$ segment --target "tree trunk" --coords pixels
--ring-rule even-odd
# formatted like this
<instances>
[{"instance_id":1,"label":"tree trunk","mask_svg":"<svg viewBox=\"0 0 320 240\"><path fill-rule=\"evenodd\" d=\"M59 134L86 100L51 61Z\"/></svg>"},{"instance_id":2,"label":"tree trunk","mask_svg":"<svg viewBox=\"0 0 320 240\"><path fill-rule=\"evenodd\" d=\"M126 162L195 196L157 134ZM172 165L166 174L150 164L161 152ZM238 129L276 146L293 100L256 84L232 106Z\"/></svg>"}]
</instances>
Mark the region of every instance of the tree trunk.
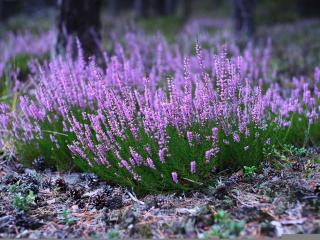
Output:
<instances>
[{"instance_id":1,"label":"tree trunk","mask_svg":"<svg viewBox=\"0 0 320 240\"><path fill-rule=\"evenodd\" d=\"M137 17L139 18L143 18L148 17L149 9L149 0L135 0L134 5L134 9Z\"/></svg>"},{"instance_id":2,"label":"tree trunk","mask_svg":"<svg viewBox=\"0 0 320 240\"><path fill-rule=\"evenodd\" d=\"M183 0L183 16L185 19L189 18L192 12L192 4L193 4L192 0Z\"/></svg>"},{"instance_id":3,"label":"tree trunk","mask_svg":"<svg viewBox=\"0 0 320 240\"><path fill-rule=\"evenodd\" d=\"M102 0L59 0L59 6L60 14L58 20L58 36L57 49L59 53L65 51L67 45L70 40L70 37L77 37L81 44L85 57L87 58L93 55L97 56L101 55L101 36L100 29L101 31L100 13L102 2Z\"/></svg>"},{"instance_id":4,"label":"tree trunk","mask_svg":"<svg viewBox=\"0 0 320 240\"><path fill-rule=\"evenodd\" d=\"M11 17L17 14L22 11L23 6L22 2L17 0L0 0L0 19L1 21L5 21Z\"/></svg>"},{"instance_id":5,"label":"tree trunk","mask_svg":"<svg viewBox=\"0 0 320 240\"><path fill-rule=\"evenodd\" d=\"M168 15L172 15L175 14L178 6L178 4L177 0L167 0L165 1L166 3L166 12Z\"/></svg>"},{"instance_id":6,"label":"tree trunk","mask_svg":"<svg viewBox=\"0 0 320 240\"><path fill-rule=\"evenodd\" d=\"M112 16L113 17L117 15L118 13L118 0L108 0L108 12L109 16Z\"/></svg>"},{"instance_id":7,"label":"tree trunk","mask_svg":"<svg viewBox=\"0 0 320 240\"><path fill-rule=\"evenodd\" d=\"M254 35L255 30L254 25L254 18L255 0L233 0L233 13L234 29L236 34L239 35L243 35L243 34L250 38Z\"/></svg>"}]
</instances>

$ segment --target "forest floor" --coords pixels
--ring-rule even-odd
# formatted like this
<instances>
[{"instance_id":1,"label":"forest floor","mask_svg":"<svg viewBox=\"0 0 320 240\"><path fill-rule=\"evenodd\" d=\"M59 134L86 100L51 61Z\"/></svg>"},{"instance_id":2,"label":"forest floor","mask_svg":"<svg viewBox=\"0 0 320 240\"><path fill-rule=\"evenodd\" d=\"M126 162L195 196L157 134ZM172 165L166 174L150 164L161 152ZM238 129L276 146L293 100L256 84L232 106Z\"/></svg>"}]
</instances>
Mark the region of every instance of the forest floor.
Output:
<instances>
[{"instance_id":1,"label":"forest floor","mask_svg":"<svg viewBox=\"0 0 320 240\"><path fill-rule=\"evenodd\" d=\"M216 173L216 179L211 187L197 191L181 194L176 193L152 195L138 197L131 191L118 187L114 187L107 185L92 174L76 173L61 173L42 169L37 165L38 170L23 168L12 156L3 155L0 162L0 238L102 238L106 239L119 238L181 238L218 237L231 238L240 233L240 238L274 237L285 234L320 233L320 149L309 149L306 153L282 155L276 163L266 164L258 171L249 175L244 174L242 170L232 174L225 173Z\"/></svg>"}]
</instances>

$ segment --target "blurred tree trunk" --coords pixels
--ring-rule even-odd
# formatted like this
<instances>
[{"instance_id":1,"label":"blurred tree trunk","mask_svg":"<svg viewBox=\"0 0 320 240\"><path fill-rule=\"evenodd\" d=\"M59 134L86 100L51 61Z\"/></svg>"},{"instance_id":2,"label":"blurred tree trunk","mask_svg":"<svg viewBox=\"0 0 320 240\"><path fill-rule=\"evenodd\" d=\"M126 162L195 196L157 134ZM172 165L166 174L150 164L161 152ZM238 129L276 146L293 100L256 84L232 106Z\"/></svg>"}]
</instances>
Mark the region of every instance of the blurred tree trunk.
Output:
<instances>
[{"instance_id":1,"label":"blurred tree trunk","mask_svg":"<svg viewBox=\"0 0 320 240\"><path fill-rule=\"evenodd\" d=\"M102 4L102 0L60 0L58 3L60 12L58 20L58 37L57 48L58 52L64 51L71 37L77 37L79 40L83 49L85 57L87 58L93 55L98 56L101 54L100 48L101 46L101 35L100 31L101 29L100 12Z\"/></svg>"},{"instance_id":2,"label":"blurred tree trunk","mask_svg":"<svg viewBox=\"0 0 320 240\"><path fill-rule=\"evenodd\" d=\"M23 7L23 3L22 1L14 0L0 0L0 20L3 21L4 21L13 16L17 14L21 11Z\"/></svg>"},{"instance_id":3,"label":"blurred tree trunk","mask_svg":"<svg viewBox=\"0 0 320 240\"><path fill-rule=\"evenodd\" d=\"M165 3L165 15L174 15L176 13L178 2L177 0L165 0L164 3L165 1L164 5Z\"/></svg>"},{"instance_id":4,"label":"blurred tree trunk","mask_svg":"<svg viewBox=\"0 0 320 240\"><path fill-rule=\"evenodd\" d=\"M117 15L118 11L118 1L120 0L108 0L108 8L107 6L109 16L113 16L113 17Z\"/></svg>"},{"instance_id":5,"label":"blurred tree trunk","mask_svg":"<svg viewBox=\"0 0 320 240\"><path fill-rule=\"evenodd\" d=\"M148 17L149 4L149 0L135 0L134 5L134 9L137 17L139 18L143 18Z\"/></svg>"},{"instance_id":6,"label":"blurred tree trunk","mask_svg":"<svg viewBox=\"0 0 320 240\"><path fill-rule=\"evenodd\" d=\"M177 0L135 0L134 5L135 11L137 16L141 18L152 16L166 16L170 15L175 14L177 7L178 3Z\"/></svg>"},{"instance_id":7,"label":"blurred tree trunk","mask_svg":"<svg viewBox=\"0 0 320 240\"><path fill-rule=\"evenodd\" d=\"M153 8L156 15L161 16L167 15L166 8L166 2L168 1L164 0L155 0L157 1L153 1Z\"/></svg>"},{"instance_id":8,"label":"blurred tree trunk","mask_svg":"<svg viewBox=\"0 0 320 240\"><path fill-rule=\"evenodd\" d=\"M4 2L0 1L0 21L3 21L4 20L3 11L3 3Z\"/></svg>"},{"instance_id":9,"label":"blurred tree trunk","mask_svg":"<svg viewBox=\"0 0 320 240\"><path fill-rule=\"evenodd\" d=\"M244 35L250 38L253 37L255 30L254 22L254 18L255 0L233 0L233 14L234 28L235 32L237 35L237 37Z\"/></svg>"},{"instance_id":10,"label":"blurred tree trunk","mask_svg":"<svg viewBox=\"0 0 320 240\"><path fill-rule=\"evenodd\" d=\"M183 0L183 14L184 18L187 18L185 19L189 18L192 12L192 8L193 2L192 0Z\"/></svg>"},{"instance_id":11,"label":"blurred tree trunk","mask_svg":"<svg viewBox=\"0 0 320 240\"><path fill-rule=\"evenodd\" d=\"M297 7L298 5L298 10L301 16L304 17L320 17L320 1L318 0L298 0Z\"/></svg>"}]
</instances>

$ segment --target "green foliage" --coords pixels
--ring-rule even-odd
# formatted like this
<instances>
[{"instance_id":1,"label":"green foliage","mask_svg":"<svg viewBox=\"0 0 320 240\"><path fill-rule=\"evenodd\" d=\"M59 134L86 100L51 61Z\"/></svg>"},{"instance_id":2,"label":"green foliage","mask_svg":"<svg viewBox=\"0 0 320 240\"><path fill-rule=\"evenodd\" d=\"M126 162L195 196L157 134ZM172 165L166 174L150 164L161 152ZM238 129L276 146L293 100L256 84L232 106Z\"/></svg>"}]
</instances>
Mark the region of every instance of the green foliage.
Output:
<instances>
[{"instance_id":1,"label":"green foliage","mask_svg":"<svg viewBox=\"0 0 320 240\"><path fill-rule=\"evenodd\" d=\"M250 166L252 167L248 166L244 166L244 174L246 177L250 177L254 174L257 169L256 166Z\"/></svg>"},{"instance_id":2,"label":"green foliage","mask_svg":"<svg viewBox=\"0 0 320 240\"><path fill-rule=\"evenodd\" d=\"M168 146L170 155L166 159L166 164L161 163L158 156L159 147L155 141L146 135L144 129L140 129L138 140L128 132L125 140L116 139L119 144L121 157L126 160L130 158L129 147L133 147L145 160L148 156L153 160L157 170L155 171L147 167L137 167L132 170L142 177L141 181L134 181L129 173L118 166L119 160L113 153L108 152L106 157L113 167L107 168L102 165L94 164L90 166L82 159L77 157L73 160L72 155L68 147L75 139L74 134L64 132L61 117L55 118L56 114L52 112L47 115L52 119L56 119L51 122L47 121L41 122L39 126L43 133L43 138L38 138L27 143L15 140L15 146L19 157L25 165L30 166L32 161L39 156L43 156L46 160L47 167L54 166L61 170L71 170L76 166L84 171L92 171L108 182L134 188L134 190L142 193L180 190L184 191L189 189L203 187L211 183L211 170L215 167L222 169L236 169L243 166L246 176L250 177L261 162L267 158L275 161L276 167L288 163L288 155L302 156L306 154L306 146L320 144L320 123L309 125L307 117L293 115L290 127L281 129L271 121L267 122L267 129L261 130L252 124L249 129L251 137L240 135L240 143L234 141L232 136L226 136L220 131L218 146L220 151L209 163L205 163L205 152L212 146L212 142L206 139L211 133L211 129L218 126L211 122L203 126L193 124L189 130L200 135L200 144L194 143L190 145L185 135L180 133L173 127L169 126L166 131L170 140ZM168 37L173 39L176 34L180 21L173 21L172 17L166 17L139 23L150 32L166 29ZM25 55L20 55L11 60L11 64L14 68L18 68L24 72L28 72L27 63L31 56ZM88 123L81 118L80 109L73 109L72 112L81 124ZM0 87L0 94L6 95L8 91L8 78L6 74L4 87ZM190 161L196 161L197 165L196 175L190 172ZM178 172L178 184L173 182L171 178L171 172ZM150 157L144 149L145 145L150 146L152 153ZM85 154L92 160L95 156L88 150ZM50 136L55 136L57 143L52 143ZM96 139L92 139L95 145L100 143ZM271 141L271 146L265 143ZM226 145L223 140L230 142ZM232 127L237 130L237 125ZM204 49L211 46L203 46Z\"/></svg>"},{"instance_id":3,"label":"green foliage","mask_svg":"<svg viewBox=\"0 0 320 240\"><path fill-rule=\"evenodd\" d=\"M0 102L8 102L9 98L9 97L11 86L12 85L10 81L9 74L8 76L6 69L1 77L0 75Z\"/></svg>"},{"instance_id":4,"label":"green foliage","mask_svg":"<svg viewBox=\"0 0 320 240\"><path fill-rule=\"evenodd\" d=\"M13 184L8 187L8 191L11 193L17 193L22 191L23 189L21 185L18 183L20 182Z\"/></svg>"},{"instance_id":5,"label":"green foliage","mask_svg":"<svg viewBox=\"0 0 320 240\"><path fill-rule=\"evenodd\" d=\"M245 224L245 222L231 219L229 215L226 214L223 210L219 210L214 217L215 219L215 223L208 232L207 232L202 236L199 238L204 239L210 239L214 237L216 237L222 239L236 239L240 234L244 228Z\"/></svg>"},{"instance_id":6,"label":"green foliage","mask_svg":"<svg viewBox=\"0 0 320 240\"><path fill-rule=\"evenodd\" d=\"M215 167L222 169L236 169L244 166L245 176L250 177L263 160L270 159L280 168L285 164L289 164L287 156L292 155L303 156L306 152L305 147L297 147L291 144L293 135L298 142L297 146L304 144L308 131L299 129L298 133L292 133L297 130L295 126L285 129L281 129L272 123L268 123L267 128L262 130L252 124L249 129L252 134L249 138L240 134L240 142L235 142L232 136L227 136L220 130L218 145L220 150L218 154L211 159L210 163L206 163L205 152L211 148L213 142L207 137L212 135L212 128L217 126L212 121L203 126L193 124L188 130L200 135L200 143L194 142L190 145L185 134L181 134L173 127L167 127L167 134L170 140L168 146L170 156L166 157L166 164L161 163L158 155L159 147L156 141L148 136L144 129L139 129L139 138L134 138L128 129L125 140L116 139L121 147L120 155L124 160L132 157L129 150L130 146L145 159L149 157L154 161L157 171L145 166L133 167L133 171L142 177L140 181L133 180L131 174L123 168L118 167L119 159L111 152L107 152L106 157L112 166L108 168L104 165L93 163L91 167L84 159L73 156L68 147L75 139L74 133L64 132L61 118L57 118L51 122L45 121L40 124L43 133L43 138L34 140L27 143L16 141L16 149L23 163L30 166L33 159L39 156L45 157L47 167L55 166L60 170L66 170L78 168L86 172L95 172L101 179L110 183L133 188L138 193L144 194L149 192L158 193L164 191L173 191L177 190L186 191L196 188L207 187L212 181L211 170ZM76 108L71 111L81 124L87 124L87 120L82 119L81 111ZM190 173L190 161L196 161L196 173ZM171 172L178 172L178 184L172 181ZM84 152L90 159L94 159L94 154L88 149ZM57 140L57 144L51 142L50 135L54 135ZM146 151L144 147L148 145L151 149L151 156ZM99 144L98 140L94 138L92 140L95 145ZM54 119L54 113L50 113L50 117ZM267 141L273 143L268 146ZM230 143L225 144L223 139Z\"/></svg>"},{"instance_id":7,"label":"green foliage","mask_svg":"<svg viewBox=\"0 0 320 240\"><path fill-rule=\"evenodd\" d=\"M33 57L28 54L21 54L12 58L7 64L12 67L12 69L16 70L19 69L20 73L20 77L22 77L23 75L24 79L25 79L29 72L28 61Z\"/></svg>"},{"instance_id":8,"label":"green foliage","mask_svg":"<svg viewBox=\"0 0 320 240\"><path fill-rule=\"evenodd\" d=\"M109 231L108 229L107 235L107 239L110 240L115 239L119 239L120 235L119 231L116 229L110 229Z\"/></svg>"},{"instance_id":9,"label":"green foliage","mask_svg":"<svg viewBox=\"0 0 320 240\"><path fill-rule=\"evenodd\" d=\"M269 138L273 138L274 126L270 123L270 127L264 130L259 129L252 125L249 132L256 133L249 137L240 136L240 143L234 141L232 136L226 136L221 130L220 132L218 145L220 149L219 153L207 163L205 157L205 152L212 147L212 141L208 138L212 133L212 128L217 126L213 122L209 122L203 126L194 124L189 130L200 135L200 142L196 144L195 139L190 146L187 136L178 132L176 128L172 127L167 128L168 139L170 139L168 146L168 153L171 155L165 158L165 164L161 163L158 155L159 149L157 142L146 134L144 129L140 129L138 138L134 138L128 130L125 140L117 139L121 150L120 154L123 159L130 159L131 155L129 150L131 146L141 156L145 159L149 157L154 161L157 171L145 166L132 166L132 170L141 177L141 181L134 181L128 171L118 166L119 160L112 152L108 152L106 157L112 166L108 168L94 163L91 168L82 158L75 158L75 162L82 170L87 171L90 169L102 179L111 183L129 187L133 187L135 191L142 194L152 192L156 193L164 191L172 191L177 190L186 191L191 189L204 187L210 184L212 180L211 170L216 166L223 168L235 169L244 166L258 165L264 158L262 147ZM197 169L195 174L191 173L190 168L190 162L194 160L197 164ZM172 182L171 172L178 172L178 183ZM90 150L86 150L85 154L91 159L95 157ZM152 153L150 156L146 151L144 146L150 146ZM95 145L100 144L96 139L91 139ZM228 140L228 144L223 143L223 140Z\"/></svg>"},{"instance_id":10,"label":"green foliage","mask_svg":"<svg viewBox=\"0 0 320 240\"><path fill-rule=\"evenodd\" d=\"M34 204L35 198L33 191L29 191L29 194L26 196L24 196L20 193L16 194L15 198L14 199L13 205L16 210L24 212L29 210L31 204Z\"/></svg>"},{"instance_id":11,"label":"green foliage","mask_svg":"<svg viewBox=\"0 0 320 240\"><path fill-rule=\"evenodd\" d=\"M297 156L301 157L306 155L307 151L307 149L303 147L296 147L293 145L289 144L285 144L284 143L283 148L284 153L287 153L292 156Z\"/></svg>"},{"instance_id":12,"label":"green foliage","mask_svg":"<svg viewBox=\"0 0 320 240\"><path fill-rule=\"evenodd\" d=\"M70 214L68 209L64 209L60 212L59 217L59 223L66 225L71 225L75 224L78 220L78 219L71 216L70 215Z\"/></svg>"}]
</instances>

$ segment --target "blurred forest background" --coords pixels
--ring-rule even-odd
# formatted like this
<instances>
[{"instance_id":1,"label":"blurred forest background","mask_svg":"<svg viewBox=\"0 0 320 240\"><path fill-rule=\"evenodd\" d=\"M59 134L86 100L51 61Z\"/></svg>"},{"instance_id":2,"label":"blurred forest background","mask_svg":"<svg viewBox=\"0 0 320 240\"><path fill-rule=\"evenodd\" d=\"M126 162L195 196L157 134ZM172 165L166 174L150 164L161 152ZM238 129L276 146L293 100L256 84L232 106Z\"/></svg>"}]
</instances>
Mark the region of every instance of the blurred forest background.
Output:
<instances>
[{"instance_id":1,"label":"blurred forest background","mask_svg":"<svg viewBox=\"0 0 320 240\"><path fill-rule=\"evenodd\" d=\"M59 8L65 11L73 11L73 15L77 17L78 24L102 16L102 25L107 18L114 20L119 18L124 19L135 19L144 27L148 30L161 30L174 33L183 22L190 17L201 16L233 20L233 27L239 26L241 16L253 17L256 26L266 25L294 21L304 18L309 18L320 17L320 1L316 0L94 0L90 1L86 0L30 0L26 1L20 0L0 0L0 18L1 22L0 29L3 30L9 28L13 30L21 28L27 28L31 25L39 25L34 27L49 27L59 16ZM85 7L87 3L89 13L86 17L84 11L80 10ZM30 20L40 19L31 24L27 21L25 17L30 17ZM72 10L65 9L68 3Z\"/></svg>"},{"instance_id":2,"label":"blurred forest background","mask_svg":"<svg viewBox=\"0 0 320 240\"><path fill-rule=\"evenodd\" d=\"M278 53L274 61L277 66L279 72L285 72L290 75L303 74L315 66L320 58L320 47L317 40L320 35L320 0L314 0L30 0L26 1L20 0L0 0L0 39L5 40L8 32L15 33L27 32L36 34L46 31L54 31L54 52L59 53L63 52L70 36L77 36L87 57L94 55L98 57L105 51L111 54L118 40L114 39L116 32L135 31L142 31L146 33L152 33L161 32L166 38L169 43L175 43L180 33L192 28L192 37L195 42L198 36L195 30L195 25L199 24L199 33L205 33L214 34L223 41L235 40L239 43L255 42L255 44L263 42L261 46L265 46L268 39L272 39L273 51ZM295 55L294 60L288 60L288 54ZM288 65L294 66L288 72Z\"/></svg>"}]
</instances>

